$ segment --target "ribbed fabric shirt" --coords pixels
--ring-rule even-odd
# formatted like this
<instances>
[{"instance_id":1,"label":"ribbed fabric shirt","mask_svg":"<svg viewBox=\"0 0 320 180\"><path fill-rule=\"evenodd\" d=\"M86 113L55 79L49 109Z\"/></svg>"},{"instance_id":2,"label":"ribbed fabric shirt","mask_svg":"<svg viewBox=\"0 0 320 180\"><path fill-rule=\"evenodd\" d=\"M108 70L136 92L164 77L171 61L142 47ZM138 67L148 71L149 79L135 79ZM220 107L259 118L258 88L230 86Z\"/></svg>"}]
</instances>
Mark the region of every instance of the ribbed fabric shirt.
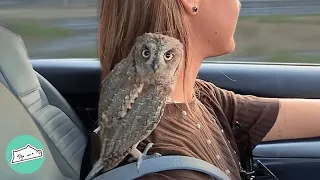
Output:
<instances>
[{"instance_id":1,"label":"ribbed fabric shirt","mask_svg":"<svg viewBox=\"0 0 320 180\"><path fill-rule=\"evenodd\" d=\"M189 104L193 115L189 114L183 116L182 111L187 111L187 107L185 103L168 103L165 108L165 111L157 128L153 131L149 137L139 144L138 149L143 151L147 143L151 142L155 145L149 150L148 155L157 152L163 155L183 155L198 158L213 164L222 170L233 180L240 180L240 157L245 155L247 147L247 134L240 132L236 132L232 130L236 122L238 122L249 130L252 141L252 148L259 144L273 126L277 117L279 109L279 101L275 98L262 98L250 95L240 95L230 91L222 89L211 83L201 80L197 80L195 88L196 90L196 96ZM147 175L138 179L140 180L205 180L214 178L199 172L187 170L171 170Z\"/></svg>"}]
</instances>

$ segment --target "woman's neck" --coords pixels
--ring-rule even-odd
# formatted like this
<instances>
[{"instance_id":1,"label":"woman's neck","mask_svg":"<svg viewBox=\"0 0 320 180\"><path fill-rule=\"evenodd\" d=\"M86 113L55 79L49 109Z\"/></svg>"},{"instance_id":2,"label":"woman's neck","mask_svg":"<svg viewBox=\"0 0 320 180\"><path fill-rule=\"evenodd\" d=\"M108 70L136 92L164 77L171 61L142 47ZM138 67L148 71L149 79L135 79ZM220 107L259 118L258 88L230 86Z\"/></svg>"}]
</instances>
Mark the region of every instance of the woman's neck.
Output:
<instances>
[{"instance_id":1,"label":"woman's neck","mask_svg":"<svg viewBox=\"0 0 320 180\"><path fill-rule=\"evenodd\" d=\"M202 59L200 58L190 58L193 60L190 62L188 62L187 68L183 65L179 71L179 74L177 78L177 82L173 91L171 94L171 100L177 102L189 102L193 100L194 92L194 87L200 67ZM185 92L187 93L184 93L184 87L185 88Z\"/></svg>"}]
</instances>

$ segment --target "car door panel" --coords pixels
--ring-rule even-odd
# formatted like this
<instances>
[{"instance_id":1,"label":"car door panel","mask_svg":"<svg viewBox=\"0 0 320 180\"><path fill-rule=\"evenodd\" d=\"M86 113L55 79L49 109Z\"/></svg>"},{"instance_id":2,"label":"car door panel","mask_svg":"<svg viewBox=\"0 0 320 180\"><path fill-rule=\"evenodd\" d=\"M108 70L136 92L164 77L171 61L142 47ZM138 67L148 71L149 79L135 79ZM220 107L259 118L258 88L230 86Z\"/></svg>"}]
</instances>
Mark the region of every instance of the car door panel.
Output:
<instances>
[{"instance_id":1,"label":"car door panel","mask_svg":"<svg viewBox=\"0 0 320 180\"><path fill-rule=\"evenodd\" d=\"M212 63L203 63L200 70L199 77L204 80L212 82L219 87L231 90L237 93L244 94L248 94L265 97L274 97L283 98L287 97L296 98L320 98L320 85L319 81L320 73L320 66L309 66L287 65L276 65L258 64L250 63L244 64L234 63L236 64L228 63L219 64L210 62Z\"/></svg>"},{"instance_id":2,"label":"car door panel","mask_svg":"<svg viewBox=\"0 0 320 180\"><path fill-rule=\"evenodd\" d=\"M320 66L277 65L258 64L248 63L219 63L207 62L202 64L199 74L199 78L212 82L219 87L242 94L249 94L264 97L272 97L313 98L320 98L320 85L319 81L320 73ZM100 74L101 70L99 61L93 60L79 59L77 60L33 60L32 62L34 69L51 82L77 112L84 121L95 121L97 118L97 110L99 91ZM285 179L293 180L312 179L317 179L318 171L320 168L320 140L315 138L302 140L288 141L266 142L257 146L254 151L254 158L262 161L280 180Z\"/></svg>"},{"instance_id":3,"label":"car door panel","mask_svg":"<svg viewBox=\"0 0 320 180\"><path fill-rule=\"evenodd\" d=\"M267 166L270 171L280 180L319 180L320 159L318 158L261 158L256 157L253 159L258 159L266 166Z\"/></svg>"},{"instance_id":4,"label":"car door panel","mask_svg":"<svg viewBox=\"0 0 320 180\"><path fill-rule=\"evenodd\" d=\"M267 143L262 144L255 148L253 152L254 156L264 158L311 158L320 159L320 151L315 151L320 148L320 139L318 138L313 138L312 140L308 140L290 141L291 140L277 142Z\"/></svg>"},{"instance_id":5,"label":"car door panel","mask_svg":"<svg viewBox=\"0 0 320 180\"><path fill-rule=\"evenodd\" d=\"M320 138L311 138L313 139L295 140L290 140L275 142L264 143L259 145L255 148L253 152L254 158L256 160L258 159L266 166L276 175L278 179L291 180L304 180L306 179L315 180L319 179L320 159L320 152L316 150L320 149Z\"/></svg>"},{"instance_id":6,"label":"car door panel","mask_svg":"<svg viewBox=\"0 0 320 180\"><path fill-rule=\"evenodd\" d=\"M320 73L320 66L274 65L267 65L263 64L259 65L255 64L248 64L214 63L203 63L200 70L199 75L200 78L212 82L219 87L234 91L235 93L248 94L266 97L281 97L304 98L320 98L320 85L319 81ZM35 70L37 71L48 80L63 94L97 94L99 89L100 75L100 62L93 60L33 60L32 63Z\"/></svg>"}]
</instances>

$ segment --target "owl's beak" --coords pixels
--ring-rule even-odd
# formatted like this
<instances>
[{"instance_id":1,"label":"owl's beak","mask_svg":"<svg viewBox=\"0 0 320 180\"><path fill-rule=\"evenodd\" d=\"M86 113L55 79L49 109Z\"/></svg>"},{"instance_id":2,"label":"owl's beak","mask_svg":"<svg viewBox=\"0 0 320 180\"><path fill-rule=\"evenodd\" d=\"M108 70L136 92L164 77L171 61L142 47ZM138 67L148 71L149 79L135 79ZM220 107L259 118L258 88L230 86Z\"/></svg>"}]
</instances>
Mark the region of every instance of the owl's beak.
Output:
<instances>
[{"instance_id":1,"label":"owl's beak","mask_svg":"<svg viewBox=\"0 0 320 180\"><path fill-rule=\"evenodd\" d=\"M154 60L151 66L151 67L154 71L154 72L158 69L158 65Z\"/></svg>"}]
</instances>

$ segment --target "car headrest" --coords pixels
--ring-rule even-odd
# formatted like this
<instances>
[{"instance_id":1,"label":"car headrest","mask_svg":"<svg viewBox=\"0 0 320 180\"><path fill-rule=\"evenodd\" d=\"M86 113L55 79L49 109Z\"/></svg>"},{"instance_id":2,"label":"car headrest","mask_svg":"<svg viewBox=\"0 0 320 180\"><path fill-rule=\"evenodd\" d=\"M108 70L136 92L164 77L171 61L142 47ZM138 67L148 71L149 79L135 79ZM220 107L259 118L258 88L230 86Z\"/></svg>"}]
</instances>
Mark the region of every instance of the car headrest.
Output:
<instances>
[{"instance_id":1,"label":"car headrest","mask_svg":"<svg viewBox=\"0 0 320 180\"><path fill-rule=\"evenodd\" d=\"M21 37L7 29L0 26L0 82L3 84L9 89L16 95L21 97L28 93L29 93L40 87L40 84L33 69L32 65L30 61L24 44Z\"/></svg>"}]
</instances>

